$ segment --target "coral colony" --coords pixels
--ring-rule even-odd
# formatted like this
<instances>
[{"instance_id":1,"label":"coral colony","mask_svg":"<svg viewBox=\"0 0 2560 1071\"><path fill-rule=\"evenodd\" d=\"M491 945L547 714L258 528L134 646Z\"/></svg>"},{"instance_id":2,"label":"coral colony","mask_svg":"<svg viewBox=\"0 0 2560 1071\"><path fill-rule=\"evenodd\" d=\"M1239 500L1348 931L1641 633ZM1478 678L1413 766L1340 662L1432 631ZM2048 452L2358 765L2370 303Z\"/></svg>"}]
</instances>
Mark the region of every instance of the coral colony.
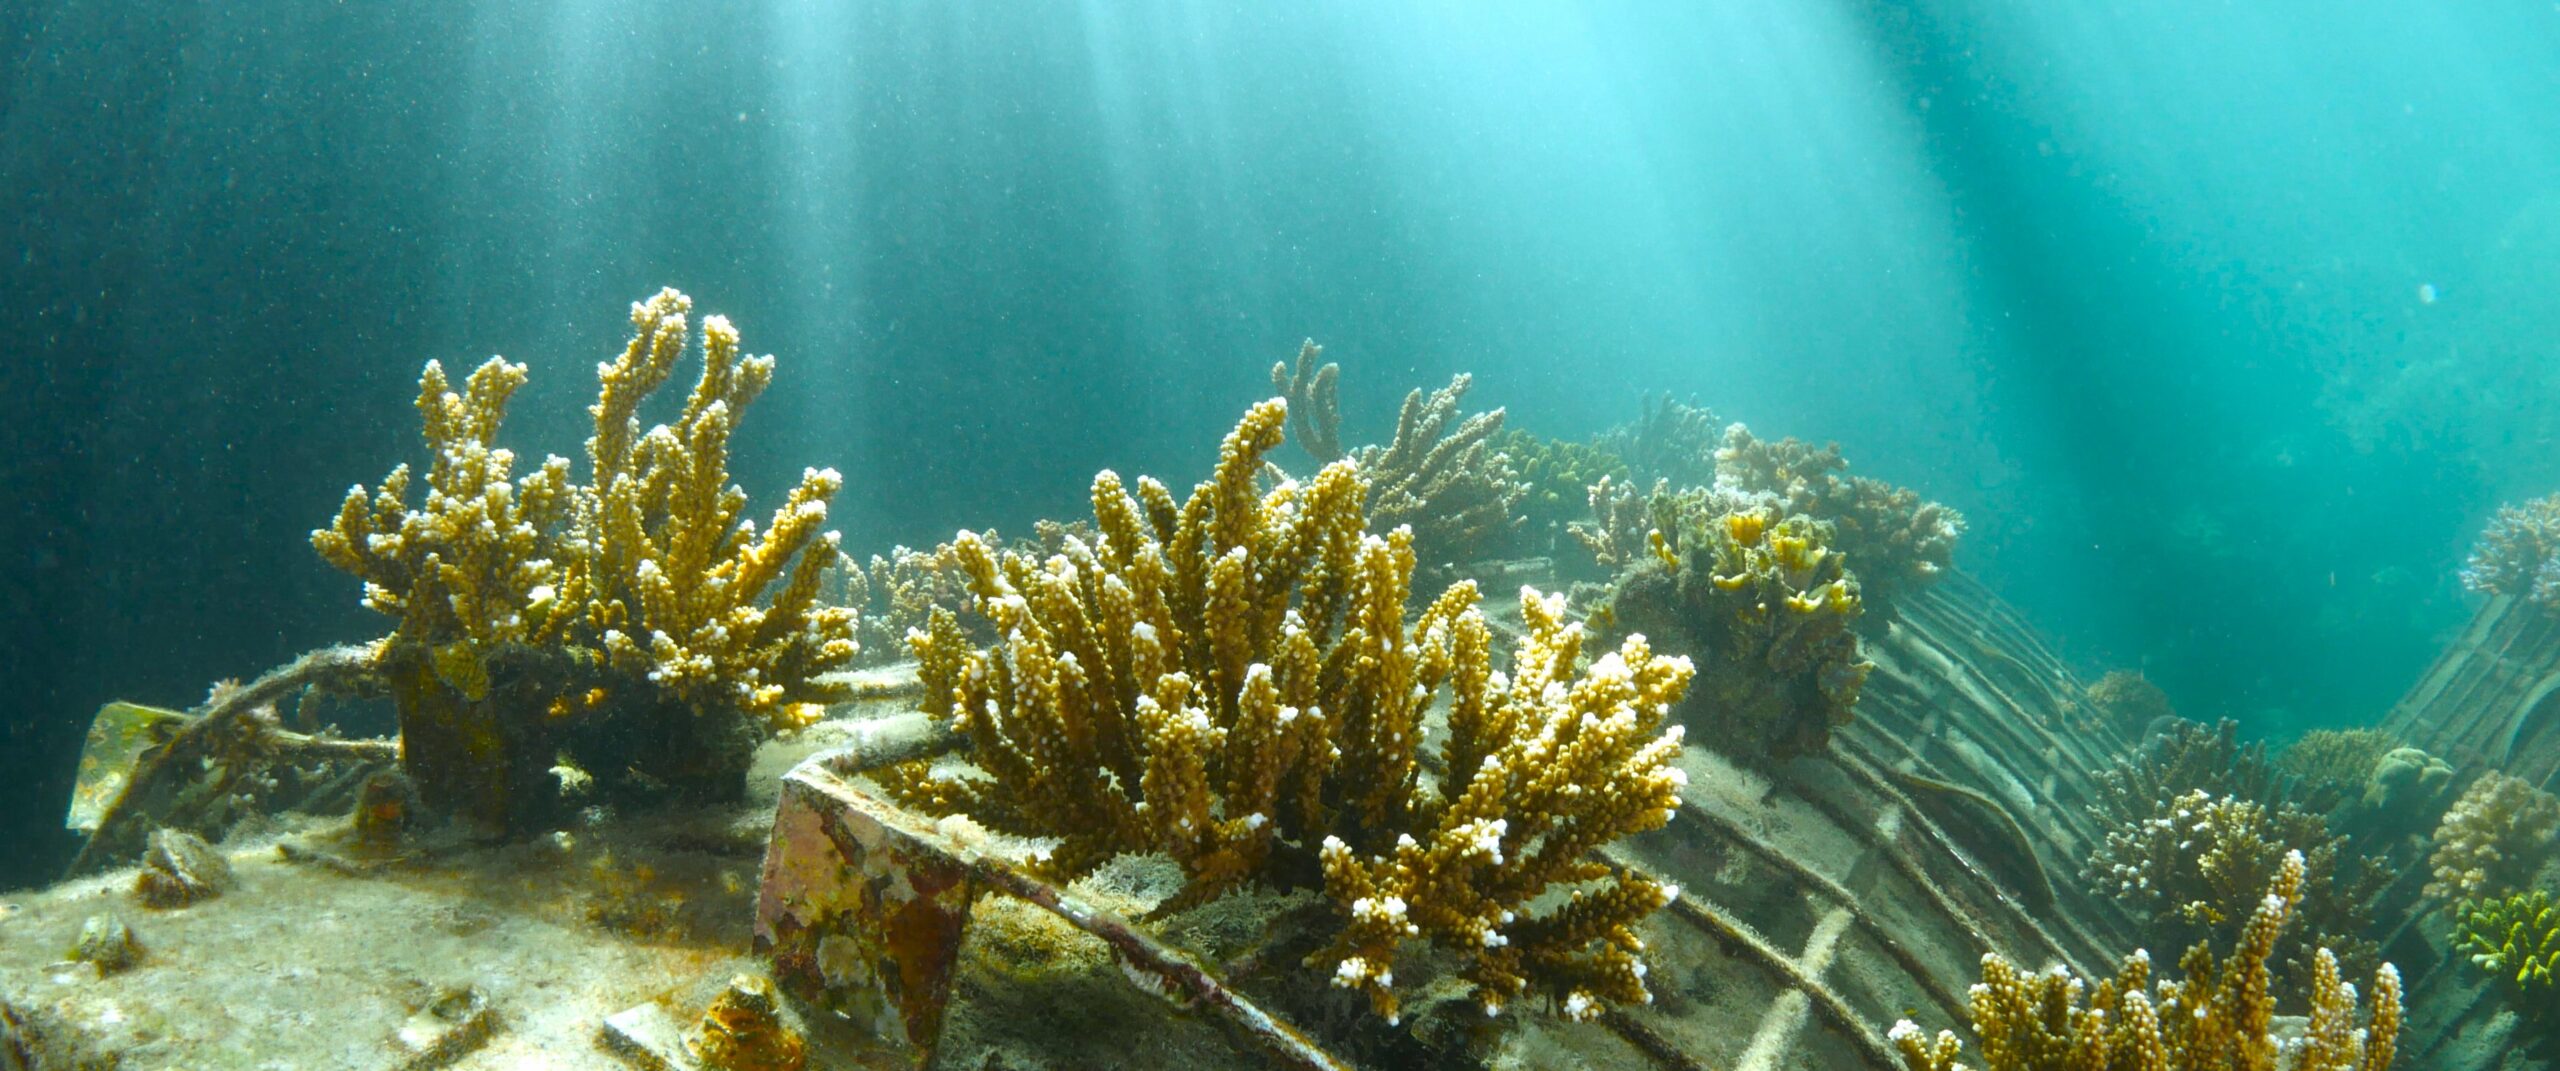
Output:
<instances>
[{"instance_id":1,"label":"coral colony","mask_svg":"<svg viewBox=\"0 0 2560 1071\"><path fill-rule=\"evenodd\" d=\"M2322 730L2280 752L2179 716L2160 689L2130 672L2044 694L2104 750L2032 791L1930 707L1960 692L1996 714L1968 725L2055 766L2064 740L2012 697L2046 685L2014 659L1975 673L1909 641L1944 610L1963 517L1911 490L1849 473L1838 446L1763 437L1680 400L1649 399L1635 424L1582 441L1551 440L1462 407L1471 377L1408 393L1386 443L1345 444L1339 367L1308 341L1223 439L1208 477L1186 491L1105 470L1090 482L1088 517L1005 539L983 529L857 561L826 526L840 474L814 467L760 516L727 471L731 437L777 367L672 288L632 306L630 342L600 366L585 457L526 463L498 437L528 367L493 357L457 382L429 361L416 399L429 459L356 489L310 542L393 626L373 644L316 652L200 708L114 722L78 811L120 861L146 856L129 894L148 913L87 912L70 954L102 979L168 956L134 926L228 910L262 871L234 875L218 842L237 820L186 822L183 807L228 800L298 755L334 756L327 783L354 862L288 843L284 859L358 876L436 835L565 850L622 805L738 806L760 746L818 723L854 696L903 711L842 732L872 750L817 795L792 772L763 884L723 879L795 920L787 954L756 919L773 974L736 973L689 1029L644 1006L610 1018L612 1044L671 1066L794 1068L820 1059L788 994L906 1029L930 1060L973 911L993 948L1037 929L975 903L992 888L1107 941L1120 972L1159 997L1214 1005L1299 1066L1340 1066L1261 998L1392 1058L1518 1029L1609 1030L1674 1067L1687 1056L1647 1018L1709 1003L1653 936L1685 925L1769 973L1875 1067L1959 1071L1970 1045L1988 1071L2099 1068L2387 1071L2400 1046L2402 980L2377 947L2378 918L2412 917L2525 1017L2548 1024L2560 938L2547 865L2560 850L2560 801L2534 783L2408 746L2422 733ZM1892 802L1876 814L1824 814L1955 934L1981 982L1946 984L1845 883L1774 845L1818 775ZM2554 602L2557 497L2500 512L2464 578L2532 614ZM1820 979L1850 932L1935 1001L1881 1032ZM398 748L282 730L276 703L319 687L391 700ZM1755 866L1836 907L1791 955L1718 900L1753 895ZM425 1053L463 1052L501 1029L485 993L465 987L423 1005ZM1736 852L1685 901L1662 827L1687 814ZM1215 968L1193 962L1168 933L1250 913L1261 944ZM680 932L687 909L644 862L590 867L649 901L647 935ZM665 424L639 414L690 358L699 368ZM2036 904L2002 939L1963 899L2018 907ZM821 797L870 816L869 835L810 810ZM2014 812L2040 800L2067 803L2037 838ZM1292 436L1315 467L1292 474L1277 453ZM1969 1017L1970 1038L1915 1022ZM2181 954L2169 979L2145 949ZM1981 887L1950 896L1956 866Z\"/></svg>"}]
</instances>

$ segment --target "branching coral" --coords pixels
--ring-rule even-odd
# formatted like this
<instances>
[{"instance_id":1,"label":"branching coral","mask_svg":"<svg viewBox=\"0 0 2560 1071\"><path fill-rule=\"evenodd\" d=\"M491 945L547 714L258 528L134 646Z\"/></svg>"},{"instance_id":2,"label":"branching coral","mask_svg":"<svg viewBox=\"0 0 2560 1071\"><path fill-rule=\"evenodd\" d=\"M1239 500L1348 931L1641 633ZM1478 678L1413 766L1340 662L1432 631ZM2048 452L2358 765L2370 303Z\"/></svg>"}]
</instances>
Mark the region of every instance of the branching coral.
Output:
<instances>
[{"instance_id":1,"label":"branching coral","mask_svg":"<svg viewBox=\"0 0 2560 1071\"><path fill-rule=\"evenodd\" d=\"M1644 398L1642 415L1637 422L1615 428L1599 437L1596 445L1621 457L1634 480L1645 483L1661 482L1678 489L1706 486L1716 480L1716 453L1722 426L1710 410L1665 396Z\"/></svg>"},{"instance_id":2,"label":"branching coral","mask_svg":"<svg viewBox=\"0 0 2560 1071\"><path fill-rule=\"evenodd\" d=\"M2239 723L2226 719L2211 727L2182 719L2169 723L2145 742L2141 751L2098 775L2098 802L2094 810L2110 826L2124 826L2152 817L2162 802L2196 790L2215 797L2237 797L2275 807L2290 805L2307 812L2325 812L2339 802L2335 791L2302 785L2276 768L2263 743L2241 743L2237 736Z\"/></svg>"},{"instance_id":3,"label":"branching coral","mask_svg":"<svg viewBox=\"0 0 2560 1071\"><path fill-rule=\"evenodd\" d=\"M737 331L718 315L703 321L702 371L675 422L642 432L636 411L671 375L688 346L690 300L671 288L631 308L635 335L617 359L600 365L588 482L573 482L569 460L553 456L534 472L514 477L515 454L494 444L508 399L526 380L525 366L491 358L455 393L438 362L428 362L417 401L433 461L421 502L410 504L411 470L395 467L376 492L353 488L333 525L311 535L322 558L365 581L365 604L399 620L378 655L401 709L404 760L432 802L510 827L536 815L557 753L619 785L658 785L727 796L739 789L758 728L797 723L835 692L818 678L854 656L852 612L818 605L821 573L836 556L836 534L823 531L839 475L810 469L762 529L743 516L747 498L726 473L729 439L740 415L771 381L773 358L742 356Z\"/></svg>"},{"instance_id":4,"label":"branching coral","mask_svg":"<svg viewBox=\"0 0 2560 1071\"><path fill-rule=\"evenodd\" d=\"M2560 608L2560 494L2502 507L2491 520L2460 574L2466 588L2486 594L2510 595L2526 599L2547 609Z\"/></svg>"},{"instance_id":5,"label":"branching coral","mask_svg":"<svg viewBox=\"0 0 2560 1071\"><path fill-rule=\"evenodd\" d=\"M2245 926L2240 928L2229 960L2217 963L2209 945L2193 945L2180 961L2181 981L2151 980L2149 955L2141 950L2126 958L2116 977L2091 986L2061 967L2031 975L1997 954L1985 955L1983 981L1971 990L1971 1023L1982 1044L1986 1071L2385 1071L2395 1060L2401 1020L2401 985L2396 969L2386 964L2375 970L2370 1019L2357 1027L2358 995L2327 950L2314 954L2302 986L2308 994L2308 1020L2298 1037L2280 1041L2273 1028L2278 999L2270 989L2272 957L2302 898L2306 864L2298 854L2283 859ZM1931 1037L1906 1018L1888 1033L1909 1071L1963 1071L1960 1040L1949 1030Z\"/></svg>"},{"instance_id":6,"label":"branching coral","mask_svg":"<svg viewBox=\"0 0 2560 1071\"><path fill-rule=\"evenodd\" d=\"M1461 398L1472 386L1472 376L1460 373L1447 386L1428 393L1416 388L1404 400L1393 441L1383 446L1372 444L1346 454L1339 443L1338 365L1313 366L1323 352L1310 341L1303 344L1295 366L1280 361L1272 369L1272 383L1291 408L1291 420L1309 454L1325 465L1346 457L1357 463L1370 490L1367 514L1370 531L1381 534L1400 526L1412 529L1416 557L1426 565L1464 564L1514 553L1523 521L1518 511L1528 489L1513 473L1510 458L1495 445L1506 413L1500 408L1459 419Z\"/></svg>"},{"instance_id":7,"label":"branching coral","mask_svg":"<svg viewBox=\"0 0 2560 1071\"><path fill-rule=\"evenodd\" d=\"M1271 370L1272 385L1279 396L1287 400L1292 428L1299 446L1323 466L1347 456L1340 440L1339 365L1331 362L1320 364L1323 349L1311 339L1303 341L1294 365L1288 362L1275 362Z\"/></svg>"},{"instance_id":8,"label":"branching coral","mask_svg":"<svg viewBox=\"0 0 2560 1071\"><path fill-rule=\"evenodd\" d=\"M951 609L972 639L983 642L995 639L990 623L970 609L969 577L950 542L925 551L897 545L886 555L873 555L866 565L843 555L833 572L837 579L828 593L834 603L858 610L859 662L868 665L887 664L907 655L906 635L927 628L933 609ZM1042 520L1035 524L1036 544L1044 554L1060 551L1069 536L1091 537L1082 526ZM1007 545L993 529L978 533L980 541L999 551Z\"/></svg>"},{"instance_id":9,"label":"branching coral","mask_svg":"<svg viewBox=\"0 0 2560 1071\"><path fill-rule=\"evenodd\" d=\"M1548 544L1572 522L1588 516L1593 486L1604 480L1622 483L1628 479L1628 468L1618 456L1592 444L1548 439L1523 430L1505 430L1495 441L1498 450L1511 459L1524 492L1519 506L1530 534Z\"/></svg>"},{"instance_id":10,"label":"branching coral","mask_svg":"<svg viewBox=\"0 0 2560 1071\"><path fill-rule=\"evenodd\" d=\"M1649 492L1617 477L1604 476L1588 488L1590 519L1570 524L1567 531L1599 565L1615 573L1650 559L1649 535L1654 529L1651 500L1669 495L1667 484L1657 480Z\"/></svg>"},{"instance_id":11,"label":"branching coral","mask_svg":"<svg viewBox=\"0 0 2560 1071\"><path fill-rule=\"evenodd\" d=\"M2288 856L2305 861L2297 909L2301 932L2286 943L2282 959L2299 974L2317 950L2328 949L2357 971L2378 959L2378 949L2364 934L2371 921L2370 905L2387 875L2328 832L2323 816L2287 806L2270 807L2251 800L2191 791L2161 803L2151 814L2113 827L2089 860L2086 878L2144 919L2168 946L2229 939Z\"/></svg>"},{"instance_id":12,"label":"branching coral","mask_svg":"<svg viewBox=\"0 0 2560 1071\"><path fill-rule=\"evenodd\" d=\"M2550 1021L2560 1022L2560 908L2547 891L2539 890L2490 899L2466 900L2455 908L2454 950L2505 984L2518 1009Z\"/></svg>"},{"instance_id":13,"label":"branching coral","mask_svg":"<svg viewBox=\"0 0 2560 1071\"><path fill-rule=\"evenodd\" d=\"M913 806L968 814L998 831L1058 839L1048 865L1061 876L1083 875L1119 853L1161 853L1178 862L1189 880L1159 911L1195 906L1252 882L1321 882L1344 927L1310 962L1396 1016L1395 969L1406 942L1421 937L1462 957L1477 1000L1495 1011L1538 989L1575 1015L1596 1015L1604 1002L1646 999L1632 924L1670 899L1674 890L1588 859L1593 847L1666 822L1678 800L1680 731L1661 724L1692 674L1686 659L1658 656L1637 636L1579 670L1583 629L1562 619L1562 600L1523 591L1524 631L1507 674L1493 671L1492 637L1471 582L1450 587L1408 628L1405 613L1414 560L1409 532L1364 533L1364 469L1346 459L1306 480L1256 490L1265 455L1280 444L1287 406L1277 399L1255 406L1225 441L1214 474L1179 504L1163 484L1102 473L1092 487L1097 539L1071 539L1053 556L996 552L965 532L953 543L977 604L1003 638L991 650L971 646L947 611L912 640L932 710L966 732L978 774L935 774L920 763L892 769L885 781ZM1447 703L1440 779L1422 775L1423 712Z\"/></svg>"},{"instance_id":14,"label":"branching coral","mask_svg":"<svg viewBox=\"0 0 2560 1071\"><path fill-rule=\"evenodd\" d=\"M1964 528L1963 516L1952 508L1922 499L1916 492L1875 479L1845 475L1847 466L1836 443L1819 449L1791 438L1772 443L1756 439L1743 424L1730 426L1716 454L1718 481L1737 490L1775 495L1783 512L1808 516L1834 526L1831 545L1846 556L1870 602L1888 610L1894 596L1930 585L1952 564L1952 551Z\"/></svg>"},{"instance_id":15,"label":"branching coral","mask_svg":"<svg viewBox=\"0 0 2560 1071\"><path fill-rule=\"evenodd\" d=\"M2519 778L2492 771L2475 781L2442 818L2435 833L2430 863L2435 879L2426 888L2427 895L2449 899L2501 895L2524 886L2555 850L2555 837L2560 837L2560 799Z\"/></svg>"},{"instance_id":16,"label":"branching coral","mask_svg":"<svg viewBox=\"0 0 2560 1071\"><path fill-rule=\"evenodd\" d=\"M1655 531L1677 537L1688 518L1713 518L1724 514L1776 508L1772 496L1748 493L1722 485L1687 487L1675 491L1667 481L1655 480L1648 489L1611 477L1605 477L1588 488L1590 519L1568 526L1569 533L1598 564L1616 573L1657 558L1652 542Z\"/></svg>"},{"instance_id":17,"label":"branching coral","mask_svg":"<svg viewBox=\"0 0 2560 1071\"><path fill-rule=\"evenodd\" d=\"M1352 455L1370 484L1369 521L1374 531L1411 527L1417 559L1430 566L1475 561L1510 552L1521 523L1517 508L1527 490L1513 475L1508 458L1494 447L1492 438L1501 428L1505 411L1497 409L1459 419L1459 401L1471 386L1472 376L1461 374L1445 387L1427 394L1417 389L1407 394L1394 438L1387 446L1366 446Z\"/></svg>"},{"instance_id":18,"label":"branching coral","mask_svg":"<svg viewBox=\"0 0 2560 1071\"><path fill-rule=\"evenodd\" d=\"M846 554L836 566L837 583L829 594L835 603L857 609L858 662L872 666L896 660L906 654L903 637L910 631L926 627L935 608L963 608L968 605L967 574L960 567L952 544L945 543L925 552L899 544L884 555L872 555L866 565ZM983 629L983 620L972 615L969 622ZM998 539L992 530L983 537L992 544Z\"/></svg>"},{"instance_id":19,"label":"branching coral","mask_svg":"<svg viewBox=\"0 0 2560 1071\"><path fill-rule=\"evenodd\" d=\"M1621 576L1604 610L1609 626L1655 636L1665 649L1688 654L1699 664L1699 678L1680 708L1683 722L1706 731L1733 755L1757 762L1822 751L1835 727L1847 724L1871 664L1862 659L1852 625L1862 611L1860 588L1844 571L1842 555L1826 548L1826 528L1802 517L1781 518L1765 508L1716 513L1720 499L1711 493L1655 498L1657 523L1649 533L1649 560Z\"/></svg>"}]
</instances>

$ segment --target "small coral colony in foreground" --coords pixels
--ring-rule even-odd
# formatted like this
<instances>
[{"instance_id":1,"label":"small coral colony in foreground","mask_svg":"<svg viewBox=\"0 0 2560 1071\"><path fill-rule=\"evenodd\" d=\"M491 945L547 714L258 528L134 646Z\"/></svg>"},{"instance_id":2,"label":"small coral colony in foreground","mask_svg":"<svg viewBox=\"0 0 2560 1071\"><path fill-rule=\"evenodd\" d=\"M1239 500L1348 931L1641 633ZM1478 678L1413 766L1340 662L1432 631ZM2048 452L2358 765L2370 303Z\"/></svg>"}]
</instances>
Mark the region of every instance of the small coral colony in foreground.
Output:
<instances>
[{"instance_id":1,"label":"small coral colony in foreground","mask_svg":"<svg viewBox=\"0 0 2560 1071\"><path fill-rule=\"evenodd\" d=\"M731 437L777 370L718 315L692 324L690 299L670 289L633 306L631 342L601 366L584 458L524 459L498 441L504 410L529 369L494 357L457 383L430 361L417 396L429 461L355 490L311 543L394 625L359 655L358 674L397 708L402 785L359 797L359 828L431 816L497 839L554 829L581 807L736 802L763 741L820 722L876 667L912 661L916 709L959 747L881 764L866 776L896 807L1003 837L1039 879L1072 884L1129 859L1155 859L1180 876L1135 922L1154 926L1240 895L1303 895L1322 922L1285 957L1321 990L1366 1004L1373 1030L1402 1027L1413 993L1457 992L1490 1019L1600 1020L1654 1002L1665 977L1647 930L1681 890L1622 849L1684 813L1684 791L1756 794L1792 762L1829 757L1921 594L1950 574L1964 518L1910 490L1849 472L1838 448L1764 437L1669 398L1648 402L1639 422L1585 442L1550 440L1464 408L1470 377L1408 394L1388 443L1346 447L1338 407L1343 375L1312 343L1271 371L1277 397L1248 405L1194 488L1102 471L1090 484L1090 517L1009 541L984 530L855 562L826 525L839 474L814 468L761 516L727 472ZM2560 922L2547 877L2560 801L2520 778L2464 770L2377 731L2316 733L2277 752L2182 718L2139 676L2111 675L2084 695L2085 715L2143 745L2094 779L2078 896L2128 927L2111 979L2029 965L1983 941L1965 1028L1987 1068L2384 1069L2395 1059L2404 994L2375 911L2394 896L2535 1018L2559 1002ZM2500 514L2465 578L2485 591L2560 605L2560 508L2547 499ZM1868 1044L1915 1071L1958 1068L1968 1041L1917 1011ZM170 834L143 879L163 904L216 893L180 863L205 853ZM2001 798L1904 774L1900 782L1998 813L2004 846L2025 843ZM667 422L644 428L639 414L694 353L700 368ZM2034 898L2055 900L2032 847L2021 848ZM2394 869L2432 873L2426 888L2391 891Z\"/></svg>"}]
</instances>

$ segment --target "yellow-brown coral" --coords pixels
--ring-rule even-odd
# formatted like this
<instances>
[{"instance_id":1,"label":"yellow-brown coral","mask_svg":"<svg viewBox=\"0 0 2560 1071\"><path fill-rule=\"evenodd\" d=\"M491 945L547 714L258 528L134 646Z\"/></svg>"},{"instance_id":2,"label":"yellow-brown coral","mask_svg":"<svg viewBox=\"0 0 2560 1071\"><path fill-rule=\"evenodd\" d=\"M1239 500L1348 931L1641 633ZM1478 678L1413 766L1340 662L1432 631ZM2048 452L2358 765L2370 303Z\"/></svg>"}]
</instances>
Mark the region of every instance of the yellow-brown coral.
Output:
<instances>
[{"instance_id":1,"label":"yellow-brown coral","mask_svg":"<svg viewBox=\"0 0 2560 1071\"><path fill-rule=\"evenodd\" d=\"M2426 888L2427 895L2449 899L2500 896L2521 888L2552 854L2560 834L2560 799L2519 778L2491 771L2473 783L2442 818L2434 837L2435 849L2429 861L2435 878Z\"/></svg>"},{"instance_id":2,"label":"yellow-brown coral","mask_svg":"<svg viewBox=\"0 0 2560 1071\"><path fill-rule=\"evenodd\" d=\"M1836 443L1819 449L1791 438L1772 443L1756 439L1743 424L1728 427L1723 445L1717 452L1718 482L1734 490L1775 496L1781 512L1808 516L1832 526L1829 546L1845 555L1869 602L1888 611L1894 596L1930 585L1952 565L1952 551L1964 528L1964 518L1953 508L1921 498L1916 492L1875 479L1845 475L1847 465Z\"/></svg>"},{"instance_id":3,"label":"yellow-brown coral","mask_svg":"<svg viewBox=\"0 0 2560 1071\"><path fill-rule=\"evenodd\" d=\"M746 725L790 725L835 693L819 676L846 663L855 652L850 611L817 605L821 570L836 556L825 504L842 482L833 470L808 470L762 529L745 517L746 495L727 476L728 443L739 415L770 383L774 359L741 354L738 334L722 316L702 321L702 371L675 422L641 431L637 409L668 380L688 346L690 299L671 289L632 306L634 336L617 359L600 365L588 482L573 482L570 461L556 456L519 478L513 452L494 444L509 396L526 381L525 366L491 358L455 393L438 363L428 362L417 401L433 461L422 500L412 506L408 466L395 467L376 492L353 488L333 525L311 534L322 558L365 581L365 604L399 619L380 656L402 708L407 758L431 800L496 765L508 768L473 785L503 798L496 817L511 819L526 803L512 798L550 766L554 750L584 747L571 725L534 725L546 709L592 715L555 721L621 720L619 734L655 737L660 754L579 764L669 783L729 778L744 768L738 733L668 719L730 719ZM552 702L602 689L610 704ZM716 757L701 763L686 753L705 748Z\"/></svg>"},{"instance_id":4,"label":"yellow-brown coral","mask_svg":"<svg viewBox=\"0 0 2560 1071\"><path fill-rule=\"evenodd\" d=\"M1621 576L1605 608L1614 627L1641 632L1697 660L1699 678L1682 707L1682 720L1697 728L1713 725L1713 736L1728 753L1754 762L1822 751L1833 729L1849 722L1869 668L1851 626L1864 610L1860 588L1844 567L1843 556L1826 548L1827 527L1802 517L1780 517L1764 508L1714 513L1727 499L1716 493L1655 498L1657 525L1651 532L1652 559Z\"/></svg>"},{"instance_id":5,"label":"yellow-brown coral","mask_svg":"<svg viewBox=\"0 0 2560 1071\"><path fill-rule=\"evenodd\" d=\"M2151 982L2149 955L2139 950L2125 960L2117 976L2091 987L2062 967L2030 975L1996 953L1984 956L1984 979L1971 990L1971 1016L1983 1050L1985 1071L2064 1071L2075 1068L2144 1071L2387 1071L2394 1059L2401 1020L2401 985L2396 969L2386 964L2376 971L2368 1023L2357 1027L2357 992L2342 981L2335 960L2323 949L2313 962L2307 1023L2300 1037L2280 1041L2271 1030L2277 1001L2270 989L2270 958L2299 898L2304 874L2302 858L2289 855L2240 935L2229 959L2218 964L2208 945L2192 946L2180 962L2182 980ZM1910 1071L1964 1071L1959 1040L1948 1030L1931 1037L1906 1018L1888 1034Z\"/></svg>"},{"instance_id":6,"label":"yellow-brown coral","mask_svg":"<svg viewBox=\"0 0 2560 1071\"><path fill-rule=\"evenodd\" d=\"M1513 553L1522 521L1517 512L1527 492L1493 439L1502 429L1504 410L1497 409L1459 419L1461 397L1471 388L1472 376L1460 373L1447 386L1427 393L1417 388L1407 393L1393 441L1385 445L1368 445L1346 454L1339 443L1338 365L1313 366L1323 352L1310 341L1302 345L1294 370L1286 361L1273 366L1272 381L1288 405L1303 448L1325 465L1346 457L1357 462L1370 489L1367 507L1369 531L1382 534L1400 526L1410 528L1416 556L1427 566L1463 564Z\"/></svg>"},{"instance_id":7,"label":"yellow-brown coral","mask_svg":"<svg viewBox=\"0 0 2560 1071\"><path fill-rule=\"evenodd\" d=\"M2289 805L2267 806L2253 800L2195 790L2160 802L2151 812L2111 828L2088 860L2087 878L2145 922L2156 939L2170 944L2217 943L2234 937L2288 857L2304 862L2292 915L2295 933L2278 949L2277 962L2298 979L2307 975L2316 954L2332 954L2358 973L2379 962L2379 949L2364 933L2371 927L2371 901L2387 878L2385 872L2331 833L2321 815Z\"/></svg>"},{"instance_id":8,"label":"yellow-brown coral","mask_svg":"<svg viewBox=\"0 0 2560 1071\"><path fill-rule=\"evenodd\" d=\"M1588 515L1593 486L1603 480L1626 481L1628 466L1615 454L1589 443L1548 439L1527 431L1509 429L1495 439L1495 447L1512 461L1524 494L1519 505L1533 543L1530 549L1541 553L1553 548L1569 523Z\"/></svg>"},{"instance_id":9,"label":"yellow-brown coral","mask_svg":"<svg viewBox=\"0 0 2560 1071\"><path fill-rule=\"evenodd\" d=\"M1669 899L1666 888L1585 859L1589 848L1667 820L1677 792L1679 733L1660 724L1690 674L1686 660L1655 656L1638 637L1579 672L1581 628L1561 619L1562 600L1522 594L1528 629L1507 676L1493 671L1492 637L1471 583L1452 586L1407 627L1405 612L1414 559L1408 532L1364 533L1362 468L1347 459L1263 493L1255 482L1288 417L1278 398L1255 406L1224 442L1215 472L1182 502L1149 478L1130 489L1108 471L1093 484L1097 540L1069 539L1057 555L998 554L965 532L952 545L1002 641L976 650L944 611L912 642L933 710L965 730L982 776L936 777L918 763L889 772L890 787L920 807L965 812L998 831L1059 839L1050 867L1076 876L1123 852L1160 852L1180 863L1189 881L1159 912L1195 905L1251 882L1319 873L1345 929L1314 962L1395 1016L1394 965L1403 942L1424 937L1461 953L1480 1001L1498 1008L1538 985L1575 1012L1596 1014L1601 1001L1644 999L1629 923ZM1424 712L1443 701L1450 712L1438 783L1420 772Z\"/></svg>"}]
</instances>

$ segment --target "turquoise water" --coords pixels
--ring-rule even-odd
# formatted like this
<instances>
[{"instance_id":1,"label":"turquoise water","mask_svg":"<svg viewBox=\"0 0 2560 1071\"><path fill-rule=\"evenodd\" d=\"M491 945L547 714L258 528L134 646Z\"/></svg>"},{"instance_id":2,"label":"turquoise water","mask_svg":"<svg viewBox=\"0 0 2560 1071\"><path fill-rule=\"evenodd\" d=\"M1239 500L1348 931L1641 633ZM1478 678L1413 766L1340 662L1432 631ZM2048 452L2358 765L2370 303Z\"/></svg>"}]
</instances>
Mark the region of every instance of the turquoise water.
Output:
<instances>
[{"instance_id":1,"label":"turquoise water","mask_svg":"<svg viewBox=\"0 0 2560 1071\"><path fill-rule=\"evenodd\" d=\"M815 464L845 472L834 520L856 553L1077 513L1096 469L1198 477L1213 443L1305 337L1345 365L1344 421L1356 442L1387 437L1402 391L1473 372L1472 406L1507 406L1510 426L1573 440L1634 418L1648 393L1688 398L1767 434L1839 441L1854 467L1962 509L1971 524L1956 561L2022 610L2078 669L2138 668L2190 716L2238 718L2253 737L2374 722L2477 606L2454 573L2495 506L2560 489L2560 127L2560 13L2549 5L1395 4L566 3L199 6L38 1L0 29L1 489L9 498L0 602L9 669L0 887L44 880L72 848L55 829L87 711L118 696L180 706L305 648L380 631L305 541L349 486L413 454L416 368L504 354L533 366L509 434L528 454L575 449L593 381L633 298L676 284L782 361L732 464L761 502Z\"/></svg>"}]
</instances>

